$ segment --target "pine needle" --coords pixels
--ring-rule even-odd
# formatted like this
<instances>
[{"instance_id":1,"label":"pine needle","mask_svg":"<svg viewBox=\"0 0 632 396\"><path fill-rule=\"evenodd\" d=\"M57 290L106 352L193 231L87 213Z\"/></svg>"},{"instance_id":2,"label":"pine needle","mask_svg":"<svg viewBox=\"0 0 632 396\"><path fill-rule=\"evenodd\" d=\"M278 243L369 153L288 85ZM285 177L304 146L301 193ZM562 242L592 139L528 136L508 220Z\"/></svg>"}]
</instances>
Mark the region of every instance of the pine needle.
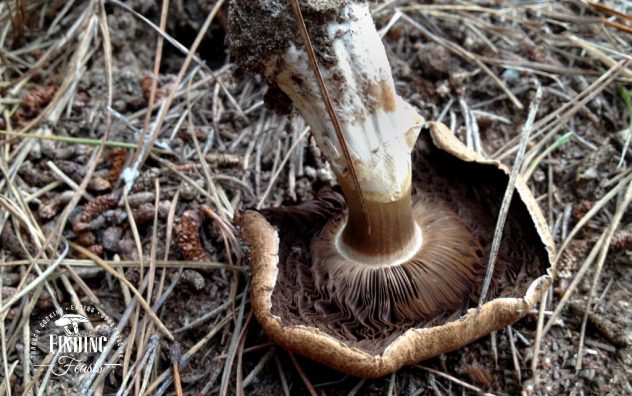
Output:
<instances>
[{"instance_id":1,"label":"pine needle","mask_svg":"<svg viewBox=\"0 0 632 396\"><path fill-rule=\"evenodd\" d=\"M320 93L332 122L337 138L340 143L344 156L348 166L355 186L359 194L360 202L368 229L368 233L371 234L371 226L365 201L354 164L345 138L342 132L342 128L336 115L327 89L320 71L318 63L300 7L298 0L292 0L291 4L296 17L298 26L301 34L308 57L319 87Z\"/></svg>"},{"instance_id":2,"label":"pine needle","mask_svg":"<svg viewBox=\"0 0 632 396\"><path fill-rule=\"evenodd\" d=\"M501 206L495 230L485 278L481 292L478 305L478 311L479 313L487 294L490 286L494 271L495 263L498 253L506 219L515 188L515 184L520 171L535 118L543 95L541 86L538 84L535 97L530 105L528 118L522 129L519 147L511 173Z\"/></svg>"}]
</instances>

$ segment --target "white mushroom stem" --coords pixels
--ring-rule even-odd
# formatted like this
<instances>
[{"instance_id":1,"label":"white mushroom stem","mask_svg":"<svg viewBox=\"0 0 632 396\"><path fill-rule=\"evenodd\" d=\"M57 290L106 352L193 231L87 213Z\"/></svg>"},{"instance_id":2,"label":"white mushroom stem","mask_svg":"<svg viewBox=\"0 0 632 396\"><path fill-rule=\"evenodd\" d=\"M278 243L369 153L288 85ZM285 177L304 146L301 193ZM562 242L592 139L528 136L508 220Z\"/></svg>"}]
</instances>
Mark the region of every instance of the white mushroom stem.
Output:
<instances>
[{"instance_id":1,"label":"white mushroom stem","mask_svg":"<svg viewBox=\"0 0 632 396\"><path fill-rule=\"evenodd\" d=\"M384 47L374 25L366 2L349 2L342 7L337 18L333 18L323 27L324 37L313 37L319 57L319 67L331 99L355 168L361 193L366 205L360 205L361 198L352 179L351 172L322 97L307 54L302 45L291 44L284 54L273 56L265 62L266 77L274 81L290 98L309 124L315 140L332 166L345 193L350 210L349 221L338 245L342 253L349 258L370 264L404 259L420 246L421 240L420 231L412 219L411 206L411 152L423 120L410 105L397 95ZM369 225L363 212L365 208L368 213Z\"/></svg>"}]
</instances>

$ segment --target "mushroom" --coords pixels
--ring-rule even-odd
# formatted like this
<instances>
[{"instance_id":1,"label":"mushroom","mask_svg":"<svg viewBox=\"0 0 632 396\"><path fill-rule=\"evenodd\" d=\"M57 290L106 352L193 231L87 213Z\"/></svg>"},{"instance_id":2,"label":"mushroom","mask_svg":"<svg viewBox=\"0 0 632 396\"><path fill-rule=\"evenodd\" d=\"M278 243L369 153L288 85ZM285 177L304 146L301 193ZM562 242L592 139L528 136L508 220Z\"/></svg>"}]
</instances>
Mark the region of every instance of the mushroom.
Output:
<instances>
[{"instance_id":1,"label":"mushroom","mask_svg":"<svg viewBox=\"0 0 632 396\"><path fill-rule=\"evenodd\" d=\"M300 3L306 27L312 38L315 55L310 58L309 47L304 45L290 2L232 1L230 12L231 57L241 68L264 77L271 90L285 94L310 125L314 138L333 169L343 194L324 190L313 201L292 207L245 212L239 220L242 236L250 248L253 271L252 300L253 312L269 337L282 346L347 373L364 377L382 376L408 364L451 351L521 318L541 297L550 284L554 249L546 223L527 185L518 178L492 280L492 291L479 312L470 306L478 300L497 217L509 173L507 168L466 148L442 123L425 123L410 104L397 95L384 48L372 22L367 0L305 0ZM324 90L312 71L315 62L324 82ZM325 90L331 99L334 118L322 97Z\"/></svg>"}]
</instances>

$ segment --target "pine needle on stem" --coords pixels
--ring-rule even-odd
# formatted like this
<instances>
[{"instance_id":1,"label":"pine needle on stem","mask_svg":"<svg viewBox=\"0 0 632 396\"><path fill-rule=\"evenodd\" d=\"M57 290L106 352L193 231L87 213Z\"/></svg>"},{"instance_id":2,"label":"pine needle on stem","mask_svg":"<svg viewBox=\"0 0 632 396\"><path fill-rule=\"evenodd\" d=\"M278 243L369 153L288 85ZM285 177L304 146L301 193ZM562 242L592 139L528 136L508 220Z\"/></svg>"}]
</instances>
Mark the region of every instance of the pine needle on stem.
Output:
<instances>
[{"instance_id":1,"label":"pine needle on stem","mask_svg":"<svg viewBox=\"0 0 632 396\"><path fill-rule=\"evenodd\" d=\"M340 124L334 110L333 105L319 68L315 53L300 7L298 0L292 0L291 4L296 17L298 26L300 31L309 60L317 81L322 98L332 122L336 135L341 147L355 186L358 192L369 234L371 233L371 226L365 201L354 164Z\"/></svg>"}]
</instances>

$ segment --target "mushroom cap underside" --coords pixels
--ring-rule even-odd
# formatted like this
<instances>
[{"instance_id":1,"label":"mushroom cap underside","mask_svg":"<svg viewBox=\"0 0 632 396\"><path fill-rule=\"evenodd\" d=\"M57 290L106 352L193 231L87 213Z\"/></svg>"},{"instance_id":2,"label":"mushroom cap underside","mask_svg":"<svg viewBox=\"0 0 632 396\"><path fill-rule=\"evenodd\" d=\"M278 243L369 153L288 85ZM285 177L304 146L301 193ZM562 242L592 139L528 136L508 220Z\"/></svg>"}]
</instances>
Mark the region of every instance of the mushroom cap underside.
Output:
<instances>
[{"instance_id":1,"label":"mushroom cap underside","mask_svg":"<svg viewBox=\"0 0 632 396\"><path fill-rule=\"evenodd\" d=\"M554 245L544 218L526 184L519 177L509 212L494 275L493 288L479 313L474 309L479 290L474 290L463 309L414 326L388 329L388 337L360 339L322 321L315 315L302 316L307 307L296 308L305 292L297 280L294 267L308 265L310 241L323 226L323 217L334 216L345 207L330 194L320 198L320 202L304 204L304 214L299 207L274 209L267 213L267 218L256 212L245 212L239 221L243 238L250 247L253 272L251 301L256 317L269 337L279 345L348 374L363 377L378 377L394 371L405 365L427 359L459 348L483 336L517 321L540 299L543 292L549 287L553 273ZM497 215L508 180L509 170L498 162L486 159L466 148L443 124L431 123L426 130L422 131L413 155L413 181L415 193L434 194L452 205L458 213L467 218L468 227L478 230L476 234L487 255L491 244Z\"/></svg>"}]
</instances>

